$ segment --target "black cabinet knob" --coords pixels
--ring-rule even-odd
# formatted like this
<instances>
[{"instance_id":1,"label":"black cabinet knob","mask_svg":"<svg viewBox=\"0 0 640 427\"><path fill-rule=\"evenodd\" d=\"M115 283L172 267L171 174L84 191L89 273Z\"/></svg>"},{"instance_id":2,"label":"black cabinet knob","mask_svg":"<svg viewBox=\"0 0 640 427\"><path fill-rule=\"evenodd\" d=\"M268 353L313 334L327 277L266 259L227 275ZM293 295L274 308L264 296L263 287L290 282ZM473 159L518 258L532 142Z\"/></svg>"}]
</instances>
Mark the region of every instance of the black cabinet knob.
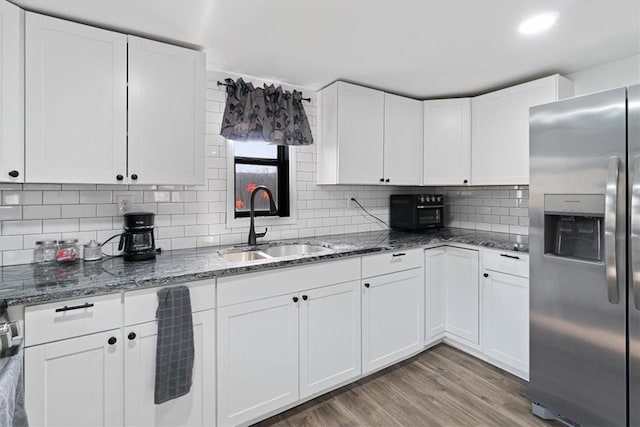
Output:
<instances>
[{"instance_id":1,"label":"black cabinet knob","mask_svg":"<svg viewBox=\"0 0 640 427\"><path fill-rule=\"evenodd\" d=\"M294 303L297 303L299 300L299 298L297 297L293 297L292 299Z\"/></svg>"},{"instance_id":2,"label":"black cabinet knob","mask_svg":"<svg viewBox=\"0 0 640 427\"><path fill-rule=\"evenodd\" d=\"M465 184L469 183L468 182L468 180L466 179L462 182Z\"/></svg>"},{"instance_id":3,"label":"black cabinet knob","mask_svg":"<svg viewBox=\"0 0 640 427\"><path fill-rule=\"evenodd\" d=\"M379 182L380 180L380 182L384 182L384 178L380 178Z\"/></svg>"},{"instance_id":4,"label":"black cabinet knob","mask_svg":"<svg viewBox=\"0 0 640 427\"><path fill-rule=\"evenodd\" d=\"M118 181L122 181L124 179L123 175L119 174L116 176L116 180Z\"/></svg>"},{"instance_id":5,"label":"black cabinet knob","mask_svg":"<svg viewBox=\"0 0 640 427\"><path fill-rule=\"evenodd\" d=\"M19 172L15 170L13 170L9 172L8 175L13 178L17 178L19 176Z\"/></svg>"},{"instance_id":6,"label":"black cabinet knob","mask_svg":"<svg viewBox=\"0 0 640 427\"><path fill-rule=\"evenodd\" d=\"M368 283L364 283L365 288L369 288L370 286L370 284Z\"/></svg>"},{"instance_id":7,"label":"black cabinet knob","mask_svg":"<svg viewBox=\"0 0 640 427\"><path fill-rule=\"evenodd\" d=\"M485 278L489 277L489 274L488 273L484 273L483 275Z\"/></svg>"},{"instance_id":8,"label":"black cabinet knob","mask_svg":"<svg viewBox=\"0 0 640 427\"><path fill-rule=\"evenodd\" d=\"M128 334L128 339L130 340L134 340L136 338L136 334L133 332L132 332Z\"/></svg>"},{"instance_id":9,"label":"black cabinet knob","mask_svg":"<svg viewBox=\"0 0 640 427\"><path fill-rule=\"evenodd\" d=\"M110 345L114 345L117 341L117 338L115 337L110 337L108 340L108 344Z\"/></svg>"},{"instance_id":10,"label":"black cabinet knob","mask_svg":"<svg viewBox=\"0 0 640 427\"><path fill-rule=\"evenodd\" d=\"M307 299L308 301L308 296L307 295L303 295L302 298L302 299L306 301Z\"/></svg>"},{"instance_id":11,"label":"black cabinet knob","mask_svg":"<svg viewBox=\"0 0 640 427\"><path fill-rule=\"evenodd\" d=\"M388 179L385 179L385 182L388 183L390 182L390 179L386 178Z\"/></svg>"},{"instance_id":12,"label":"black cabinet knob","mask_svg":"<svg viewBox=\"0 0 640 427\"><path fill-rule=\"evenodd\" d=\"M132 174L131 177L132 180L136 180L138 179L138 175L136 174Z\"/></svg>"}]
</instances>

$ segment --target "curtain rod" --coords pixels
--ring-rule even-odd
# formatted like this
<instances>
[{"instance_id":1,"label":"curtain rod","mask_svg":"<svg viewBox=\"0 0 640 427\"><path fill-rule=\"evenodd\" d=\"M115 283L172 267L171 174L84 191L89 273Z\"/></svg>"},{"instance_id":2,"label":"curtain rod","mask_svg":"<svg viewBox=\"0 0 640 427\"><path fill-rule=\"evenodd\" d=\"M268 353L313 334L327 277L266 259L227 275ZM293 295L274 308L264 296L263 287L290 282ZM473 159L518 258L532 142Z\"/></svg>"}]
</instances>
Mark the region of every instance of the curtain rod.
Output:
<instances>
[{"instance_id":1,"label":"curtain rod","mask_svg":"<svg viewBox=\"0 0 640 427\"><path fill-rule=\"evenodd\" d=\"M217 86L228 86L226 87L232 86L236 86L233 84L229 84L218 81L217 82ZM308 101L307 102L311 103L311 98L309 97L307 98L300 98L304 101Z\"/></svg>"}]
</instances>

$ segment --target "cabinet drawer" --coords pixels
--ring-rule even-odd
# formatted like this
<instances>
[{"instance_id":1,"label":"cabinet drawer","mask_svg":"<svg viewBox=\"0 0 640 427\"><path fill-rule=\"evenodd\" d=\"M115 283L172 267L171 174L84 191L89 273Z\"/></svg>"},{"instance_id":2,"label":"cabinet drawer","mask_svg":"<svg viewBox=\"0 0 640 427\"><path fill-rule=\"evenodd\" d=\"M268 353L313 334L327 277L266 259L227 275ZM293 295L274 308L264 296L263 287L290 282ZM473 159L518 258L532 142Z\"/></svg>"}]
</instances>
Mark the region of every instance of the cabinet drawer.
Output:
<instances>
[{"instance_id":1,"label":"cabinet drawer","mask_svg":"<svg viewBox=\"0 0 640 427\"><path fill-rule=\"evenodd\" d=\"M527 254L509 251L493 251L485 250L483 253L483 268L508 274L524 277L529 277L529 258Z\"/></svg>"},{"instance_id":2,"label":"cabinet drawer","mask_svg":"<svg viewBox=\"0 0 640 427\"><path fill-rule=\"evenodd\" d=\"M70 300L46 304L25 307L25 346L30 346L117 328L121 327L122 312L121 293L102 296Z\"/></svg>"},{"instance_id":3,"label":"cabinet drawer","mask_svg":"<svg viewBox=\"0 0 640 427\"><path fill-rule=\"evenodd\" d=\"M278 269L256 273L239 275L219 278L217 282L217 302L220 307L272 297L301 291L360 279L360 258L356 257L290 268Z\"/></svg>"},{"instance_id":4,"label":"cabinet drawer","mask_svg":"<svg viewBox=\"0 0 640 427\"><path fill-rule=\"evenodd\" d=\"M415 268L423 266L423 249L412 249L410 250L401 250L362 257L362 277L364 278L382 275Z\"/></svg>"},{"instance_id":5,"label":"cabinet drawer","mask_svg":"<svg viewBox=\"0 0 640 427\"><path fill-rule=\"evenodd\" d=\"M156 320L156 313L158 305L158 291L169 286L165 286L136 291L126 292L124 298L124 322L125 326L137 324ZM177 284L173 286L187 286L190 291L192 313L215 308L215 279L209 279L200 281Z\"/></svg>"}]
</instances>

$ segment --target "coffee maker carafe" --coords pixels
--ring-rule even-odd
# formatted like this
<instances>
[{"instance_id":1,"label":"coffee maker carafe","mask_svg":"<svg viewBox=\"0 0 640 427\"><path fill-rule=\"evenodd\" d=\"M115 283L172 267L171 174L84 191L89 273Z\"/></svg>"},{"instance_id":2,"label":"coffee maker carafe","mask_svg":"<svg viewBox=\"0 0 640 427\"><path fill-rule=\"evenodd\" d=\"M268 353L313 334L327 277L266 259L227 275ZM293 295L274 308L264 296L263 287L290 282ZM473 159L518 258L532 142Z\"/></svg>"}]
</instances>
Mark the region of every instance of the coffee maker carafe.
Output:
<instances>
[{"instance_id":1,"label":"coffee maker carafe","mask_svg":"<svg viewBox=\"0 0 640 427\"><path fill-rule=\"evenodd\" d=\"M118 250L124 250L124 259L130 261L135 261L146 260L155 258L156 252L154 237L154 213L141 212L124 213L124 231L121 235Z\"/></svg>"}]
</instances>

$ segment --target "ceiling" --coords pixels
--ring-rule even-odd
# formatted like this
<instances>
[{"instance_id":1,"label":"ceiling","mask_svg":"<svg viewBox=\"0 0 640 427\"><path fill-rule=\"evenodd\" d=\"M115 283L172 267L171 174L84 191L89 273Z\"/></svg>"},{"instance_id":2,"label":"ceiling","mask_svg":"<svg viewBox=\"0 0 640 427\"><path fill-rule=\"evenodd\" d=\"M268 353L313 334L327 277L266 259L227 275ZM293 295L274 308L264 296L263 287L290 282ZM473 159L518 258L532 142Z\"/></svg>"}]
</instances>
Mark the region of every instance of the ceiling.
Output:
<instances>
[{"instance_id":1,"label":"ceiling","mask_svg":"<svg viewBox=\"0 0 640 427\"><path fill-rule=\"evenodd\" d=\"M635 54L640 52L640 1L515 1L460 1L375 1L285 0L257 1L167 0L11 0L25 8L132 33L204 48L207 54L207 68L232 72L314 89L318 89L338 79L350 81L418 98L428 98L473 95L557 72L565 74ZM531 37L521 36L517 30L520 22L534 14L546 11L559 12L557 23L546 33Z\"/></svg>"}]
</instances>

